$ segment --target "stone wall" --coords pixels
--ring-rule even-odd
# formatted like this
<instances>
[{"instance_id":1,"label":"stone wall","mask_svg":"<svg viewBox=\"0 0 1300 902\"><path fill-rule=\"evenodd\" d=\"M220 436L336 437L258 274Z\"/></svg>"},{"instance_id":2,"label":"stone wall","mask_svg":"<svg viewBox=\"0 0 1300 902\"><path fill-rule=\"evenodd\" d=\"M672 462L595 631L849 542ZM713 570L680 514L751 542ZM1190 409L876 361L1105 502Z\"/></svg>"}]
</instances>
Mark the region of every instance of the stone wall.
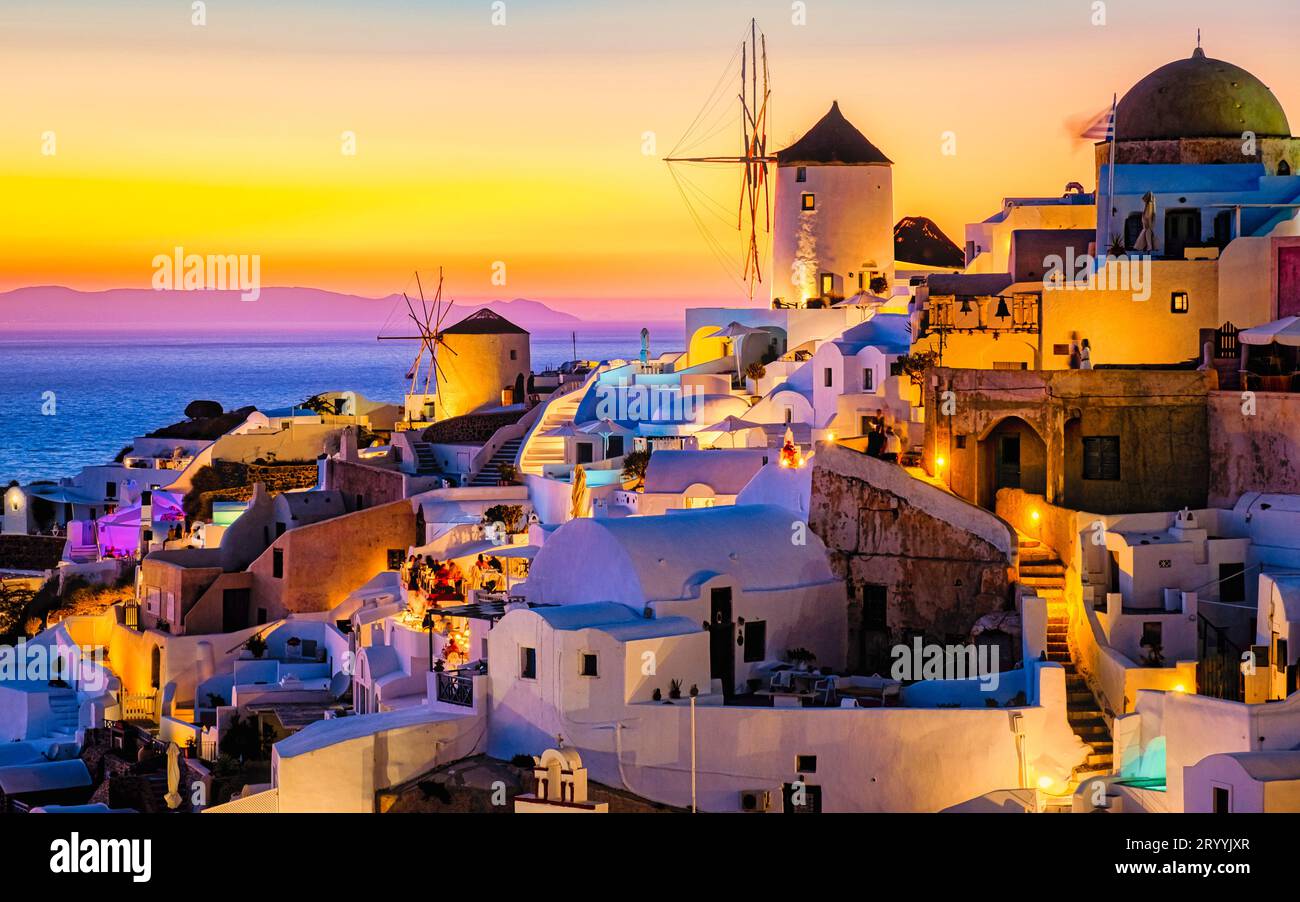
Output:
<instances>
[{"instance_id":1,"label":"stone wall","mask_svg":"<svg viewBox=\"0 0 1300 902\"><path fill-rule=\"evenodd\" d=\"M404 478L401 472L332 457L326 460L326 484L330 489L342 492L349 504L353 505L358 494L362 497L364 507L374 506L400 500L405 497Z\"/></svg>"},{"instance_id":2,"label":"stone wall","mask_svg":"<svg viewBox=\"0 0 1300 902\"><path fill-rule=\"evenodd\" d=\"M929 642L968 641L970 629L982 615L1008 607L1016 544L1013 529L994 515L907 474L904 469L834 444L819 444L813 474L809 525L827 545L833 571L853 585L849 605L849 663L852 670L887 673L890 661L889 649L915 633L923 633ZM882 631L863 624L864 586L885 586L887 627Z\"/></svg>"},{"instance_id":3,"label":"stone wall","mask_svg":"<svg viewBox=\"0 0 1300 902\"><path fill-rule=\"evenodd\" d=\"M1240 392L1212 392L1208 399L1209 467L1209 507L1232 507L1245 492L1300 493L1300 394L1255 392L1245 396Z\"/></svg>"},{"instance_id":4,"label":"stone wall","mask_svg":"<svg viewBox=\"0 0 1300 902\"><path fill-rule=\"evenodd\" d=\"M1200 508L1206 505L1209 471L1207 396L1218 384L1214 371L1135 369L1032 371L1002 371L938 368L927 375L926 410L925 466L933 474L936 457L945 458L944 478L957 495L990 508L995 505L996 430L1019 419L1029 426L1046 451L1046 486L1042 494L1049 503L1103 514ZM1119 479L1084 479L1083 438L1112 436L1119 439Z\"/></svg>"},{"instance_id":5,"label":"stone wall","mask_svg":"<svg viewBox=\"0 0 1300 902\"><path fill-rule=\"evenodd\" d=\"M55 568L61 558L66 539L58 537L6 533L0 535L0 569L35 571L42 571Z\"/></svg>"}]
</instances>

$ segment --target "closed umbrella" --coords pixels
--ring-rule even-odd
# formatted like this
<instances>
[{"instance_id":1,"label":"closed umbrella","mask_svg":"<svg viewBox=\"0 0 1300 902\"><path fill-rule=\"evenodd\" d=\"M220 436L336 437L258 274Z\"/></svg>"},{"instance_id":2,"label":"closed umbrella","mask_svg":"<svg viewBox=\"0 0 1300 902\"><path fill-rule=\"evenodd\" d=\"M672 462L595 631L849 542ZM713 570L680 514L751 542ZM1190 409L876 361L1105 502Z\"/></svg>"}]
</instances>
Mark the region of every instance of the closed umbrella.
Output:
<instances>
[{"instance_id":1,"label":"closed umbrella","mask_svg":"<svg viewBox=\"0 0 1300 902\"><path fill-rule=\"evenodd\" d=\"M590 498L585 471L581 465L574 469L571 497L572 506L571 515L574 519L587 516Z\"/></svg>"},{"instance_id":2,"label":"closed umbrella","mask_svg":"<svg viewBox=\"0 0 1300 902\"><path fill-rule=\"evenodd\" d=\"M168 744L167 755L167 775L168 791L164 798L166 803L170 809L174 810L180 807L182 800L179 790L180 776L179 749L174 741Z\"/></svg>"}]
</instances>

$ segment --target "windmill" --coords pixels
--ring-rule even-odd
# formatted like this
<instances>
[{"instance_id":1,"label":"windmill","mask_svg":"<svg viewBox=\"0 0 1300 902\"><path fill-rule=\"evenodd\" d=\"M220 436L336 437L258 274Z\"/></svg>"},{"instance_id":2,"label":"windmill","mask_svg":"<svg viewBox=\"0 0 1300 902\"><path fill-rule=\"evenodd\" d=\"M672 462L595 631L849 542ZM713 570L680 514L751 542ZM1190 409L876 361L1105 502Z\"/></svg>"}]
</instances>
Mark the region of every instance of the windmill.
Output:
<instances>
[{"instance_id":1,"label":"windmill","mask_svg":"<svg viewBox=\"0 0 1300 902\"><path fill-rule=\"evenodd\" d=\"M756 285L762 282L763 264L759 240L761 217L763 231L771 232L771 208L768 167L777 158L767 154L767 134L770 106L770 91L765 36L751 18L748 39L743 39L738 50L740 58L740 89L738 94L742 140L739 155L682 155L718 134L718 122L710 119L726 96L719 91L726 79L726 73L673 151L664 159L693 218L717 256L730 268L725 251L707 230L697 206L716 205L716 201L707 196L680 171L680 164L738 164L742 165L740 194L735 227L742 235L741 282L752 302ZM698 203L693 204L689 192L694 194Z\"/></svg>"},{"instance_id":2,"label":"windmill","mask_svg":"<svg viewBox=\"0 0 1300 902\"><path fill-rule=\"evenodd\" d=\"M443 336L442 325L454 305L454 301L443 301L443 271L440 266L437 288L431 302L425 299L418 270L414 274L419 300L418 310L405 290L401 293L410 320L415 324L417 335L377 336L379 340L414 340L419 342L416 355L405 376L409 384L407 394L407 415L410 420L412 408L411 398L419 399L415 407L426 406L430 393L430 382L436 383L436 377L446 379L437 358L439 346L455 356L457 351L448 345ZM420 376L422 365L424 369L423 390L420 392ZM429 359L425 364L426 353Z\"/></svg>"}]
</instances>

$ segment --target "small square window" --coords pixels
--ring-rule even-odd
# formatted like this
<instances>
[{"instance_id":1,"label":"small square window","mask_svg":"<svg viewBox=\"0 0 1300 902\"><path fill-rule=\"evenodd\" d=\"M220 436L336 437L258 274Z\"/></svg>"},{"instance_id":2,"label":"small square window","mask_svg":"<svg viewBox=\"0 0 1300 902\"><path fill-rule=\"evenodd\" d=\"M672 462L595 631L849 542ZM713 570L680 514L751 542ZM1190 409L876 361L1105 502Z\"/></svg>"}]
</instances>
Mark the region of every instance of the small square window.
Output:
<instances>
[{"instance_id":1,"label":"small square window","mask_svg":"<svg viewBox=\"0 0 1300 902\"><path fill-rule=\"evenodd\" d=\"M517 350L512 349L509 353L509 359L512 361L517 360Z\"/></svg>"},{"instance_id":2,"label":"small square window","mask_svg":"<svg viewBox=\"0 0 1300 902\"><path fill-rule=\"evenodd\" d=\"M815 196L810 193L804 193L801 197L801 209L804 211L813 211L815 208Z\"/></svg>"},{"instance_id":3,"label":"small square window","mask_svg":"<svg viewBox=\"0 0 1300 902\"><path fill-rule=\"evenodd\" d=\"M816 773L817 767L817 757L814 755L796 755L796 771L802 774Z\"/></svg>"},{"instance_id":4,"label":"small square window","mask_svg":"<svg viewBox=\"0 0 1300 902\"><path fill-rule=\"evenodd\" d=\"M802 183L806 181L807 172L806 171L806 167L796 167L796 182Z\"/></svg>"},{"instance_id":5,"label":"small square window","mask_svg":"<svg viewBox=\"0 0 1300 902\"><path fill-rule=\"evenodd\" d=\"M960 450L966 448L966 444L967 436L963 434L955 436L955 447Z\"/></svg>"},{"instance_id":6,"label":"small square window","mask_svg":"<svg viewBox=\"0 0 1300 902\"><path fill-rule=\"evenodd\" d=\"M1187 292L1175 292L1171 294L1171 313L1180 314L1185 314L1189 312L1190 307L1189 296Z\"/></svg>"},{"instance_id":7,"label":"small square window","mask_svg":"<svg viewBox=\"0 0 1300 902\"><path fill-rule=\"evenodd\" d=\"M583 653L580 657L581 664L580 675L587 677L598 677L598 662L597 655L593 653Z\"/></svg>"},{"instance_id":8,"label":"small square window","mask_svg":"<svg viewBox=\"0 0 1300 902\"><path fill-rule=\"evenodd\" d=\"M523 679L536 679L536 649L531 647L520 647L520 677Z\"/></svg>"}]
</instances>

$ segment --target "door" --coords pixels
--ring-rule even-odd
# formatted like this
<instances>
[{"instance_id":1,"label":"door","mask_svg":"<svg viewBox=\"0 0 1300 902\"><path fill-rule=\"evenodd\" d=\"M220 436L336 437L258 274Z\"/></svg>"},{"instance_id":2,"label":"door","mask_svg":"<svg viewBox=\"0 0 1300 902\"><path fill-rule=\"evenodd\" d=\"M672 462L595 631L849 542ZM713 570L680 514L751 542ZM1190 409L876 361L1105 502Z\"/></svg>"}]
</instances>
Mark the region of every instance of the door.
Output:
<instances>
[{"instance_id":1,"label":"door","mask_svg":"<svg viewBox=\"0 0 1300 902\"><path fill-rule=\"evenodd\" d=\"M999 439L995 490L1001 488L1020 488L1021 484L1020 449L1020 436L1003 435Z\"/></svg>"},{"instance_id":2,"label":"door","mask_svg":"<svg viewBox=\"0 0 1300 902\"><path fill-rule=\"evenodd\" d=\"M576 462L579 464L589 464L593 462L593 445L588 442L577 442L575 446L577 458Z\"/></svg>"},{"instance_id":3,"label":"door","mask_svg":"<svg viewBox=\"0 0 1300 902\"><path fill-rule=\"evenodd\" d=\"M624 452L624 437L620 435L610 435L608 441L607 458L615 458L623 456Z\"/></svg>"},{"instance_id":4,"label":"door","mask_svg":"<svg viewBox=\"0 0 1300 902\"><path fill-rule=\"evenodd\" d=\"M1186 247L1199 245L1201 241L1201 216L1199 210L1191 209L1169 210L1166 215L1165 242L1164 256L1182 260Z\"/></svg>"},{"instance_id":5,"label":"door","mask_svg":"<svg viewBox=\"0 0 1300 902\"><path fill-rule=\"evenodd\" d=\"M732 616L732 587L713 588L710 593L710 646L711 678L721 680L725 697L733 696L735 687L735 659Z\"/></svg>"},{"instance_id":6,"label":"door","mask_svg":"<svg viewBox=\"0 0 1300 902\"><path fill-rule=\"evenodd\" d=\"M1277 292L1278 304L1278 318L1300 314L1300 246L1279 247L1277 264L1278 280Z\"/></svg>"},{"instance_id":7,"label":"door","mask_svg":"<svg viewBox=\"0 0 1300 902\"><path fill-rule=\"evenodd\" d=\"M227 633L237 631L247 627L248 614L250 598L250 589L228 589L223 591L222 606L222 631Z\"/></svg>"}]
</instances>

